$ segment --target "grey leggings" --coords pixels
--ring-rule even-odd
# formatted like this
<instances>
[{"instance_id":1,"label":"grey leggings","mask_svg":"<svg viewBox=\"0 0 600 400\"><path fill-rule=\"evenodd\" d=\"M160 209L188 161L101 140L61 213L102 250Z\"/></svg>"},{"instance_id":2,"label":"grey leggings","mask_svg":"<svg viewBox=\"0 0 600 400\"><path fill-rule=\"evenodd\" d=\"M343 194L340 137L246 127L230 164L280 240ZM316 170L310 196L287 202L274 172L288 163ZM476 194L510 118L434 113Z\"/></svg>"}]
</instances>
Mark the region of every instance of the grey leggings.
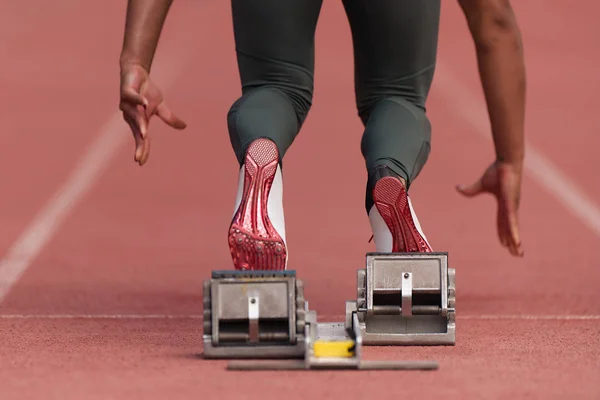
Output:
<instances>
[{"instance_id":1,"label":"grey leggings","mask_svg":"<svg viewBox=\"0 0 600 400\"><path fill-rule=\"evenodd\" d=\"M417 177L426 162L430 152L431 126L426 114L425 104L435 69L440 11L440 0L342 0L350 24L354 49L356 102L358 113L365 127L360 148L370 177L377 166L384 165L406 180L408 186ZM322 0L232 0L233 23L238 64L242 87L242 95L232 106L228 115L229 135L236 156L241 165L247 146L258 138L268 138L276 143L282 159L298 133L311 107L313 90L314 52L314 37Z\"/></svg>"}]
</instances>

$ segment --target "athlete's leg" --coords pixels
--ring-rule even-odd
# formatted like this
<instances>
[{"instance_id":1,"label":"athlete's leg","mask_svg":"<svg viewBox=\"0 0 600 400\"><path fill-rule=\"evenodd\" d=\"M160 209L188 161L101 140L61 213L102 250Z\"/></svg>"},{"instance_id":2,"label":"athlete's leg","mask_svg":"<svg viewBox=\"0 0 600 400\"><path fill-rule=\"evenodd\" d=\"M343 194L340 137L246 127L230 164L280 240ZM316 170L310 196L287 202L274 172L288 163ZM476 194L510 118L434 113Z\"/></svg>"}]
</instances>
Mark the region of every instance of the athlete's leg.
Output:
<instances>
[{"instance_id":1,"label":"athlete's leg","mask_svg":"<svg viewBox=\"0 0 600 400\"><path fill-rule=\"evenodd\" d=\"M239 162L243 163L246 148L257 138L267 138L276 143L281 159L292 143L307 115L312 103L314 63L314 36L322 0L232 0L232 9L235 44L243 95L233 105L228 115L229 132L232 145Z\"/></svg>"},{"instance_id":2,"label":"athlete's leg","mask_svg":"<svg viewBox=\"0 0 600 400\"><path fill-rule=\"evenodd\" d=\"M229 133L232 146L240 166L239 184L234 215L229 232L229 242L235 269L284 269L288 262L282 201L283 197L281 161L298 133L309 111L312 101L314 61L314 36L322 0L232 0L232 9L235 44L243 95L234 102L228 114Z\"/></svg>"},{"instance_id":3,"label":"athlete's leg","mask_svg":"<svg viewBox=\"0 0 600 400\"><path fill-rule=\"evenodd\" d=\"M415 1L409 0L344 0L344 5L351 25L355 57L355 78L358 113L365 126L361 147L369 177L367 185L366 206L373 229L377 251L432 251L419 225L406 192L425 164L430 150L431 126L426 114L425 103L433 77L436 59L440 8L440 0Z\"/></svg>"}]
</instances>

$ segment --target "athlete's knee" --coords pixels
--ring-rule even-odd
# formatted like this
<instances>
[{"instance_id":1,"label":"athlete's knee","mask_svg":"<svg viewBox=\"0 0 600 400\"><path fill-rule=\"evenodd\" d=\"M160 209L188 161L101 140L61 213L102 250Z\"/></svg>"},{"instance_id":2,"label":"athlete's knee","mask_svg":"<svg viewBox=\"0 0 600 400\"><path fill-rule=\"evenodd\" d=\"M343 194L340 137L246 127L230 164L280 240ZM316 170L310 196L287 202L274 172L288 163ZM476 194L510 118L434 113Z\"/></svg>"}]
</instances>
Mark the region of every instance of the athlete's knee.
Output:
<instances>
[{"instance_id":1,"label":"athlete's knee","mask_svg":"<svg viewBox=\"0 0 600 400\"><path fill-rule=\"evenodd\" d=\"M243 129L243 124L248 123L261 125L268 122L260 119L266 117L270 119L293 119L298 128L304 121L312 104L312 89L307 89L306 93L302 93L298 90L294 91L287 90L277 85L266 84L250 88L246 87L242 96L235 101L229 110L227 117L230 128L236 129Z\"/></svg>"},{"instance_id":2,"label":"athlete's knee","mask_svg":"<svg viewBox=\"0 0 600 400\"><path fill-rule=\"evenodd\" d=\"M303 122L310 106L303 101L295 98L279 88L268 85L264 85L250 90L245 90L243 96L236 100L231 107L227 115L227 120L231 142L239 162L243 162L245 150L255 139L266 138L276 142L281 158L291 145Z\"/></svg>"},{"instance_id":3,"label":"athlete's knee","mask_svg":"<svg viewBox=\"0 0 600 400\"><path fill-rule=\"evenodd\" d=\"M365 124L366 128L361 141L361 151L366 162L367 169L370 170L380 165L386 165L404 178L408 185L417 177L427 160L431 149L431 125L424 109L401 97L391 96L380 99L371 110Z\"/></svg>"},{"instance_id":4,"label":"athlete's knee","mask_svg":"<svg viewBox=\"0 0 600 400\"><path fill-rule=\"evenodd\" d=\"M390 134L395 131L397 135L417 135L428 142L430 138L431 128L424 104L419 102L415 102L403 96L381 96L371 104L358 109L364 119L367 126L367 131L371 130L384 131Z\"/></svg>"},{"instance_id":5,"label":"athlete's knee","mask_svg":"<svg viewBox=\"0 0 600 400\"><path fill-rule=\"evenodd\" d=\"M299 126L303 124L312 106L313 94L313 87L312 82L297 82L297 84L290 83L280 84L271 84L263 86L263 88L268 88L280 94L282 97L281 101L288 101L294 110Z\"/></svg>"}]
</instances>

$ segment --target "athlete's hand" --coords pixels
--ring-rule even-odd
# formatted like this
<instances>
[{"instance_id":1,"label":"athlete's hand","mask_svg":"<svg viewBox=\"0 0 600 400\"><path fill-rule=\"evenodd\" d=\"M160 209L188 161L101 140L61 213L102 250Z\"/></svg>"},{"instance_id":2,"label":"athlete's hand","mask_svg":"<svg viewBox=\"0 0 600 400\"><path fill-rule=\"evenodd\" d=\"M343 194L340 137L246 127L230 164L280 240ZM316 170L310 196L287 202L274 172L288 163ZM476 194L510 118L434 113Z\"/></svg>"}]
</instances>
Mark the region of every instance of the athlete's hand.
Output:
<instances>
[{"instance_id":1,"label":"athlete's hand","mask_svg":"<svg viewBox=\"0 0 600 400\"><path fill-rule=\"evenodd\" d=\"M121 67L120 109L123 113L124 120L129 124L135 140L135 151L134 160L141 166L146 163L149 156L150 144L148 133L148 128L151 116L156 115L162 119L165 123L174 128L180 130L186 128L186 123L173 114L173 113L164 101L161 91L151 80L146 70L141 65L130 65Z\"/></svg>"},{"instance_id":2,"label":"athlete's hand","mask_svg":"<svg viewBox=\"0 0 600 400\"><path fill-rule=\"evenodd\" d=\"M473 197L483 193L488 193L494 195L497 201L497 226L499 238L503 246L508 248L511 254L522 257L524 253L520 237L518 218L518 212L520 201L520 194L522 175L522 162L517 165L508 163L498 162L494 162L476 182L470 185L460 185L456 188L458 192L468 197Z\"/></svg>"}]
</instances>

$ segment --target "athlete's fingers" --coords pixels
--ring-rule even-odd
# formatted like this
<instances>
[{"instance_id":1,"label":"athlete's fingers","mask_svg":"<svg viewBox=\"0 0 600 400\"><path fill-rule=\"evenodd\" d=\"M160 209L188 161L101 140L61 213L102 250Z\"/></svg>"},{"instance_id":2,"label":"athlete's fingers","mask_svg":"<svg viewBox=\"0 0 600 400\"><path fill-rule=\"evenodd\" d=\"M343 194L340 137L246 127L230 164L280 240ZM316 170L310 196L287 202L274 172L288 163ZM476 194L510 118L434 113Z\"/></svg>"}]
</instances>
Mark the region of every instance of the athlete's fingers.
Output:
<instances>
[{"instance_id":1,"label":"athlete's fingers","mask_svg":"<svg viewBox=\"0 0 600 400\"><path fill-rule=\"evenodd\" d=\"M504 212L503 214L502 208L498 205L497 220L497 234L501 243L502 247L508 247L509 245L506 226L506 216Z\"/></svg>"},{"instance_id":2,"label":"athlete's fingers","mask_svg":"<svg viewBox=\"0 0 600 400\"><path fill-rule=\"evenodd\" d=\"M509 244L508 248L511 255L516 256L521 256L522 254L521 255L520 245L517 243L511 238L509 238Z\"/></svg>"},{"instance_id":3,"label":"athlete's fingers","mask_svg":"<svg viewBox=\"0 0 600 400\"><path fill-rule=\"evenodd\" d=\"M173 113L169 107L163 102L157 106L156 113L163 121L172 127L176 129L182 130L182 129L186 128L187 124Z\"/></svg>"},{"instance_id":4,"label":"athlete's fingers","mask_svg":"<svg viewBox=\"0 0 600 400\"><path fill-rule=\"evenodd\" d=\"M124 118L129 119L129 121L135 124L142 138L144 138L147 136L148 124L148 119L145 112L143 106L134 106L129 104L125 104L122 109L123 111Z\"/></svg>"},{"instance_id":5,"label":"athlete's fingers","mask_svg":"<svg viewBox=\"0 0 600 400\"><path fill-rule=\"evenodd\" d=\"M143 148L142 155L139 162L139 165L142 166L147 162L149 156L150 148L150 140L151 139L147 138L143 140Z\"/></svg>"},{"instance_id":6,"label":"athlete's fingers","mask_svg":"<svg viewBox=\"0 0 600 400\"><path fill-rule=\"evenodd\" d=\"M141 136L141 134L134 120L128 117L124 118L129 125L135 140L135 144L134 161L139 162L143 154L144 144L144 140Z\"/></svg>"},{"instance_id":7,"label":"athlete's fingers","mask_svg":"<svg viewBox=\"0 0 600 400\"><path fill-rule=\"evenodd\" d=\"M503 212L505 215L505 228L511 254L518 256L522 256L523 252L522 250L518 219L518 195L514 194L516 189L508 185L503 185L500 191L499 204L502 208Z\"/></svg>"},{"instance_id":8,"label":"athlete's fingers","mask_svg":"<svg viewBox=\"0 0 600 400\"><path fill-rule=\"evenodd\" d=\"M456 190L463 195L467 197L472 197L477 195L483 192L484 190L482 179L479 179L470 185L458 185L456 186Z\"/></svg>"},{"instance_id":9,"label":"athlete's fingers","mask_svg":"<svg viewBox=\"0 0 600 400\"><path fill-rule=\"evenodd\" d=\"M499 206L498 219L498 229L502 245L507 248L512 255L517 256L523 256L523 253L520 236L517 215L514 209L508 208L502 200L498 205Z\"/></svg>"},{"instance_id":10,"label":"athlete's fingers","mask_svg":"<svg viewBox=\"0 0 600 400\"><path fill-rule=\"evenodd\" d=\"M523 256L523 251L521 241L519 228L517 216L514 211L510 211L507 216L508 217L507 224L508 232L510 241L509 241L512 254L519 256Z\"/></svg>"},{"instance_id":11,"label":"athlete's fingers","mask_svg":"<svg viewBox=\"0 0 600 400\"><path fill-rule=\"evenodd\" d=\"M138 124L141 136L144 140L147 136L148 132L148 124L149 122L144 111L144 107L140 106L135 107L137 108L136 120Z\"/></svg>"},{"instance_id":12,"label":"athlete's fingers","mask_svg":"<svg viewBox=\"0 0 600 400\"><path fill-rule=\"evenodd\" d=\"M502 247L508 248L509 246L509 242L507 232L504 228L501 223L498 226L498 236Z\"/></svg>"},{"instance_id":13,"label":"athlete's fingers","mask_svg":"<svg viewBox=\"0 0 600 400\"><path fill-rule=\"evenodd\" d=\"M148 107L148 100L134 89L130 87L127 87L121 90L121 104L128 104L136 106L139 105L139 106Z\"/></svg>"}]
</instances>

